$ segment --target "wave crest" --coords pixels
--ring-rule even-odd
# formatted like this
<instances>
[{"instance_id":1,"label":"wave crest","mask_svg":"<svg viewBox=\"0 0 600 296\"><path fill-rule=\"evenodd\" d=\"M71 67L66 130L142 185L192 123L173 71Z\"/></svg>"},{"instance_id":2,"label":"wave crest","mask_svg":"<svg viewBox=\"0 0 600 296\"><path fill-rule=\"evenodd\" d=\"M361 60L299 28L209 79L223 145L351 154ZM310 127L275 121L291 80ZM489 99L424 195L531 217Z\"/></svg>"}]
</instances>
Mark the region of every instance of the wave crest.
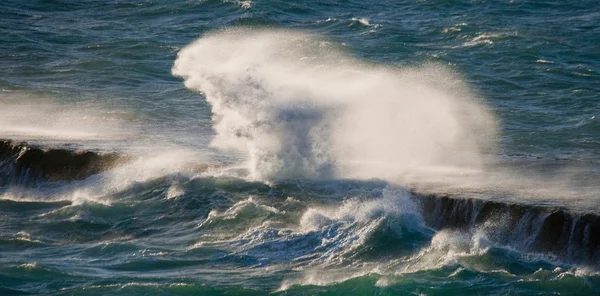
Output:
<instances>
[{"instance_id":1,"label":"wave crest","mask_svg":"<svg viewBox=\"0 0 600 296\"><path fill-rule=\"evenodd\" d=\"M218 148L240 150L248 155L248 165L254 179L265 180L292 178L393 178L410 169L437 166L476 166L482 162L482 153L491 148L490 139L495 133L494 119L490 112L470 94L463 82L452 72L442 66L426 65L418 68L400 69L370 64L344 53L334 42L306 33L284 30L253 30L241 28L216 32L205 36L180 51L172 71L174 75L182 77L188 88L201 92L212 106L216 135L212 144Z\"/></svg>"}]
</instances>

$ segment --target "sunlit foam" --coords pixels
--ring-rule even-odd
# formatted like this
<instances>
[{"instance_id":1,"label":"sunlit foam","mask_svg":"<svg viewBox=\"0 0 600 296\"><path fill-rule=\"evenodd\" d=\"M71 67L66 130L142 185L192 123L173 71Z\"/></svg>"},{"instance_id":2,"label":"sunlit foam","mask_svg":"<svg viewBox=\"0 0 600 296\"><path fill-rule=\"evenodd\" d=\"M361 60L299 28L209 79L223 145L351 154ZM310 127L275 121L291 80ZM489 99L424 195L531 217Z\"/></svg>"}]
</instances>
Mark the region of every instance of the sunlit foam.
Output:
<instances>
[{"instance_id":1,"label":"sunlit foam","mask_svg":"<svg viewBox=\"0 0 600 296\"><path fill-rule=\"evenodd\" d=\"M248 165L255 179L266 180L289 178L317 178L350 177L357 178L394 177L407 170L424 166L449 166L468 167L480 165L482 153L491 147L489 138L495 135L495 122L492 115L467 89L456 74L438 65L425 65L421 67L401 69L373 65L343 53L334 43L309 34L283 30L266 30L232 29L207 35L181 50L173 68L174 75L183 77L188 88L201 92L212 106L214 125L217 134L212 143L216 147L241 151L248 155Z\"/></svg>"}]
</instances>

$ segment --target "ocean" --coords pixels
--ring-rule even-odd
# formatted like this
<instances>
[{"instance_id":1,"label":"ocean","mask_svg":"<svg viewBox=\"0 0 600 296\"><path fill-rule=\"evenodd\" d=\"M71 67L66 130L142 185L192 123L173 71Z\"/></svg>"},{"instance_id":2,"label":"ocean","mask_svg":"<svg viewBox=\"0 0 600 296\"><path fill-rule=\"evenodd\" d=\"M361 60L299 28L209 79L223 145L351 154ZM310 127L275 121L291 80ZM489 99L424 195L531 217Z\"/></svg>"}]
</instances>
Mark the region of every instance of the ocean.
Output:
<instances>
[{"instance_id":1,"label":"ocean","mask_svg":"<svg viewBox=\"0 0 600 296\"><path fill-rule=\"evenodd\" d=\"M600 5L595 1L471 1L455 0L383 1L175 0L133 1L4 0L0 5L0 271L0 295L600 295Z\"/></svg>"}]
</instances>

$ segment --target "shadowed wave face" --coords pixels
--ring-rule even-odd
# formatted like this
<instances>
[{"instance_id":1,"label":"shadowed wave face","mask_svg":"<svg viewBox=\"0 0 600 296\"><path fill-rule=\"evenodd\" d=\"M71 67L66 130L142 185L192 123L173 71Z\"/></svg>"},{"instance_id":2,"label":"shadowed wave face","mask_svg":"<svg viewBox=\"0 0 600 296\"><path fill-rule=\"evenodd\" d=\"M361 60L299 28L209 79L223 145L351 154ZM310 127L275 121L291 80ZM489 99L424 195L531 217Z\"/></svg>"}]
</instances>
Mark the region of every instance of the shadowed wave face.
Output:
<instances>
[{"instance_id":1,"label":"shadowed wave face","mask_svg":"<svg viewBox=\"0 0 600 296\"><path fill-rule=\"evenodd\" d=\"M41 147L30 146L26 143L16 143L10 140L0 140L0 184L5 185L11 184L34 185L39 181L55 181L85 179L91 175L96 174L113 167L120 163L127 161L127 157L115 153L111 154L101 154L88 151L82 151L80 152L67 149L45 149Z\"/></svg>"}]
</instances>

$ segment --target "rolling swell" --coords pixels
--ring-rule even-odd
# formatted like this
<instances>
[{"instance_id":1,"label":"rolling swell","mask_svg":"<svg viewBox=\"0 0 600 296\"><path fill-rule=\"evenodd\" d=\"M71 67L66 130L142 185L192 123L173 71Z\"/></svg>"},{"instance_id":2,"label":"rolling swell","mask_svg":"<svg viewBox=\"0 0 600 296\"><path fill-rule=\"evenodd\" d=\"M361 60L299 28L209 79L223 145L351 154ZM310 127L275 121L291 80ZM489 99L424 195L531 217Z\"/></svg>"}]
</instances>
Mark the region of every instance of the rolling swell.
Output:
<instances>
[{"instance_id":1,"label":"rolling swell","mask_svg":"<svg viewBox=\"0 0 600 296\"><path fill-rule=\"evenodd\" d=\"M593 213L580 213L564 207L536 205L505 200L493 200L482 197L454 194L424 194L411 189L411 197L416 203L424 224L438 231L450 230L468 233L483 232L489 240L498 245L512 248L521 252L546 254L560 262L583 265L597 270L600 266L600 217ZM127 157L113 153L105 154L32 146L25 143L15 143L10 140L2 140L0 144L0 185L4 186L12 184L34 185L39 181L58 181L83 179L114 167ZM201 229L230 228L228 224L237 221L227 216L229 211L238 214L250 215L250 219L255 219L254 215L266 215L264 221L275 219L278 214L250 201L240 203L223 213L223 217L209 215L201 225ZM392 252L394 247L401 247L402 240L395 239L392 228L386 227L378 227L369 240L379 248L390 249L384 252ZM248 190L260 195L273 194L273 189L257 187L251 183L225 183L236 188L227 187L222 189L246 192ZM36 210L41 207L34 202L4 200L1 205L7 210L23 207ZM215 186L223 181L207 179L199 183L199 190ZM280 192L281 197L285 196L286 186L296 187L281 181L275 185ZM308 217L328 220L327 213L305 213ZM108 231L111 225L95 225L100 232ZM387 217L382 225L392 225L397 222L393 218ZM185 208L197 206L198 200L194 199ZM289 245L294 239L281 244ZM322 188L319 188L318 192L328 192ZM302 241L305 237L299 237L295 240ZM42 209L48 203L40 203ZM69 204L51 205L62 207Z\"/></svg>"},{"instance_id":2,"label":"rolling swell","mask_svg":"<svg viewBox=\"0 0 600 296\"><path fill-rule=\"evenodd\" d=\"M47 148L30 145L24 142L18 143L8 139L0 140L0 186L8 184L20 184L24 185L29 184L34 185L38 181L54 181L77 180L83 179L91 175L99 173L115 166L128 158L114 153L104 154L88 151L75 151L67 149L57 148Z\"/></svg>"},{"instance_id":3,"label":"rolling swell","mask_svg":"<svg viewBox=\"0 0 600 296\"><path fill-rule=\"evenodd\" d=\"M566 208L538 206L481 199L447 195L414 194L420 205L425 223L437 230L448 229L457 229L474 232L480 229L494 242L526 252L547 253L561 261L591 266L597 269L600 265L600 217L592 213L577 213Z\"/></svg>"}]
</instances>

